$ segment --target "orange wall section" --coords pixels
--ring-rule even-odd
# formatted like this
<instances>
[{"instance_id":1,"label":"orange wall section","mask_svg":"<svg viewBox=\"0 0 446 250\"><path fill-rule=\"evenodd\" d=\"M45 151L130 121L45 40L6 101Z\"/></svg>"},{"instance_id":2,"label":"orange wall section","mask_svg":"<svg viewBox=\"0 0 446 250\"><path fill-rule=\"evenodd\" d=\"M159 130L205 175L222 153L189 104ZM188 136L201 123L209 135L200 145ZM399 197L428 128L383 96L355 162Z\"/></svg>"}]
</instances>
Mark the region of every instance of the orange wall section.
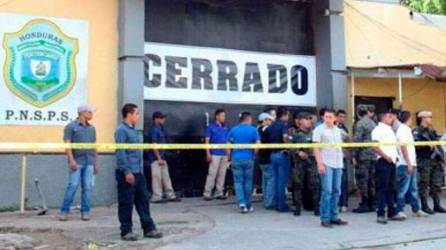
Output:
<instances>
[{"instance_id":1,"label":"orange wall section","mask_svg":"<svg viewBox=\"0 0 446 250\"><path fill-rule=\"evenodd\" d=\"M433 112L433 123L436 130L440 133L445 132L446 126L446 122L445 118L446 114L446 87L445 83L433 81L428 79L416 79L412 78L404 79L403 77L403 89L402 87L403 99L402 108L411 112L414 118L416 112L423 110L429 110ZM393 105L396 109L399 105L398 100L398 78L359 78L355 78L355 96L382 97L393 97L395 101L394 101ZM349 82L349 117L351 117L352 107L351 108L352 98L352 83L350 77ZM415 126L415 119L413 124Z\"/></svg>"}]
</instances>

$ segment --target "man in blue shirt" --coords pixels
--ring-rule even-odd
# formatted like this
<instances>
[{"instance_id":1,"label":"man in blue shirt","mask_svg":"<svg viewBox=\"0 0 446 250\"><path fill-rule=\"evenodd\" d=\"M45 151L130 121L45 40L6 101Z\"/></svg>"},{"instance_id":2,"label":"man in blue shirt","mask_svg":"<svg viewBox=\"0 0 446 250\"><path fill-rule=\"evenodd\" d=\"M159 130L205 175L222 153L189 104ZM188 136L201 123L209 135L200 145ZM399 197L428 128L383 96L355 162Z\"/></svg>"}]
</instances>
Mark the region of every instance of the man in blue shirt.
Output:
<instances>
[{"instance_id":1,"label":"man in blue shirt","mask_svg":"<svg viewBox=\"0 0 446 250\"><path fill-rule=\"evenodd\" d=\"M253 190L253 181L254 159L257 149L233 149L231 155L234 180L234 186L239 207L241 213L246 213L254 211L253 207L251 203L251 198ZM228 142L235 144L249 144L260 143L260 137L256 128L251 125L252 121L252 117L250 113L246 112L242 112L240 119L240 124L230 130L228 137Z\"/></svg>"},{"instance_id":2,"label":"man in blue shirt","mask_svg":"<svg viewBox=\"0 0 446 250\"><path fill-rule=\"evenodd\" d=\"M145 178L142 172L142 150L124 150L116 150L117 163L116 176L118 192L118 215L121 226L121 238L126 241L134 241L138 240L138 236L132 232L132 213L134 204L137 211L140 217L141 225L144 232L144 237L151 238L162 238L162 233L158 232L152 219L150 214L149 203L149 196ZM123 121L115 131L115 143L136 144L140 143L140 137L138 131L134 128L139 118L139 114L138 107L134 104L125 104L122 110Z\"/></svg>"},{"instance_id":3,"label":"man in blue shirt","mask_svg":"<svg viewBox=\"0 0 446 250\"><path fill-rule=\"evenodd\" d=\"M273 167L274 171L274 177L276 185L275 193L276 205L276 210L280 212L287 212L290 210L286 203L286 189L290 172L291 166L288 154L286 149L273 149L271 153L271 163ZM267 143L286 143L288 140L288 127L289 111L284 107L279 107L277 113L277 120L266 130L267 136Z\"/></svg>"},{"instance_id":4,"label":"man in blue shirt","mask_svg":"<svg viewBox=\"0 0 446 250\"><path fill-rule=\"evenodd\" d=\"M90 198L93 186L93 175L98 173L97 158L97 151L93 149L67 149L66 151L68 160L69 170L69 182L65 194L59 217L59 221L67 221L73 199L78 187L82 182L81 213L81 218L84 222L90 220ZM64 130L64 134L63 138L65 143L96 143L96 132L94 127L89 122L93 117L93 113L95 109L87 105L82 105L78 107L78 118L67 125Z\"/></svg>"},{"instance_id":5,"label":"man in blue shirt","mask_svg":"<svg viewBox=\"0 0 446 250\"><path fill-rule=\"evenodd\" d=\"M166 150L161 150L155 149L149 152L149 160L151 164L152 184L152 196L151 201L155 203L162 203L166 201L163 198L163 190L167 201L181 201L176 196L172 186L171 180L170 178L168 165L166 161ZM149 132L150 137L152 143L163 144L167 144L167 138L166 133L164 127L166 117L163 113L156 111L158 112L154 112L152 116L153 124Z\"/></svg>"},{"instance_id":6,"label":"man in blue shirt","mask_svg":"<svg viewBox=\"0 0 446 250\"><path fill-rule=\"evenodd\" d=\"M206 149L207 160L209 164L209 168L204 191L203 195L204 199L208 201L213 199L212 192L215 186L215 198L225 200L226 198L223 193L224 186L226 174L227 169L229 164L227 155L225 149ZM225 112L222 108L215 111L215 121L207 126L206 133L205 144L224 144L227 142L227 138L229 130L225 123Z\"/></svg>"},{"instance_id":7,"label":"man in blue shirt","mask_svg":"<svg viewBox=\"0 0 446 250\"><path fill-rule=\"evenodd\" d=\"M315 123L315 127L316 127L324 123L323 117L326 110L326 108L321 108L319 111L319 116L316 121Z\"/></svg>"}]
</instances>

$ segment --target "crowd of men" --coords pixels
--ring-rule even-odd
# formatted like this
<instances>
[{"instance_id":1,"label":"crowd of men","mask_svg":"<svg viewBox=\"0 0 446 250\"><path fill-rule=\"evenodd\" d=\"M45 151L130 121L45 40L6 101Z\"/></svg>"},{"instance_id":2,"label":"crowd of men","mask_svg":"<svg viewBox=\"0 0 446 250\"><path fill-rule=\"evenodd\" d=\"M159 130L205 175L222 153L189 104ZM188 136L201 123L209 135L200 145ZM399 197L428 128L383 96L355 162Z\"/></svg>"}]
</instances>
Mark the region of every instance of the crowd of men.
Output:
<instances>
[{"instance_id":1,"label":"crowd of men","mask_svg":"<svg viewBox=\"0 0 446 250\"><path fill-rule=\"evenodd\" d=\"M284 106L276 109L269 109L259 115L257 126L253 124L253 115L247 112L241 113L237 125L229 129L226 123L226 112L221 109L215 111L215 119L205 130L205 144L296 144L358 142L372 142L391 143L377 147L361 147L350 149L339 147L304 147L300 148L278 147L265 149L235 148L231 150L221 149L206 149L206 156L209 167L203 194L203 200L226 199L225 186L226 172L230 167L233 175L235 195L239 210L244 214L255 211L252 201L255 167L261 170L261 188L263 196L263 207L283 213L292 211L295 216L300 216L306 195L310 207L319 218L323 227L330 228L336 225L348 225L346 221L339 218L339 212L347 212L349 189L348 181L349 165L354 166L356 184L361 195L361 201L358 207L351 211L358 213L377 212L377 223L387 224L388 220L403 220L407 217L404 211L405 203L410 204L414 217L422 217L446 211L441 205L440 194L444 179L444 152L440 146L413 146L412 141L437 141L439 137L432 126L432 113L426 110L416 113L417 127L412 129L412 115L409 111L391 110L376 115L373 107L358 109L359 120L354 124L352 137L345 125L346 112L342 110L321 109L318 117L309 112L290 113ZM142 150L116 150L117 162L116 177L118 192L118 215L121 226L122 240L137 240L138 236L132 232L132 213L134 205L139 215L145 238L162 238L151 217L149 206L149 193L142 168ZM82 186L81 220L90 220L90 199L93 175L99 173L96 150L68 150L67 152L69 171L69 182L59 216L60 221L67 221L73 197L78 186ZM166 158L166 150L154 150L148 152L151 169L152 203L180 201L173 190ZM89 122L93 116L94 108L83 105L78 108L79 117L65 127L64 141L68 143L76 142L89 143L97 142L95 128ZM126 103L122 109L123 121L115 131L115 143L140 143L140 137L135 127L139 118L138 106ZM166 116L160 112L153 112L153 124L149 133L151 142L161 144L168 143L164 126ZM292 207L287 202L287 189L292 190ZM433 209L428 206L428 196L433 197ZM399 146L392 144L397 142L410 143Z\"/></svg>"}]
</instances>

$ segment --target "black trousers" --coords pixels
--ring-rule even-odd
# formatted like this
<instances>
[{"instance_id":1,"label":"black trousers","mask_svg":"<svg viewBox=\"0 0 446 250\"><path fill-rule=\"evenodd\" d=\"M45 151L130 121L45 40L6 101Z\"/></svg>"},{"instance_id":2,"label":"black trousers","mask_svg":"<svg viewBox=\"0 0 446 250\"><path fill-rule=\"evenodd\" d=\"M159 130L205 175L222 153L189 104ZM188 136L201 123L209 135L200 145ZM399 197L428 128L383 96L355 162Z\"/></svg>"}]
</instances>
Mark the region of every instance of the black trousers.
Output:
<instances>
[{"instance_id":1,"label":"black trousers","mask_svg":"<svg viewBox=\"0 0 446 250\"><path fill-rule=\"evenodd\" d=\"M120 223L121 237L132 231L132 220L133 204L140 218L141 225L144 233L150 232L156 228L150 214L149 201L149 196L144 175L140 174L141 173L135 174L134 173L135 181L133 185L128 184L125 180L125 176L123 172L117 169L115 173L116 175L118 194L118 215Z\"/></svg>"},{"instance_id":2,"label":"black trousers","mask_svg":"<svg viewBox=\"0 0 446 250\"><path fill-rule=\"evenodd\" d=\"M385 160L380 158L377 162L376 167L376 195L378 208L377 213L378 216L385 216L386 212L385 209L387 205L387 216L391 217L395 215L395 184L394 184L396 176L395 177L396 169L395 164L389 163Z\"/></svg>"}]
</instances>

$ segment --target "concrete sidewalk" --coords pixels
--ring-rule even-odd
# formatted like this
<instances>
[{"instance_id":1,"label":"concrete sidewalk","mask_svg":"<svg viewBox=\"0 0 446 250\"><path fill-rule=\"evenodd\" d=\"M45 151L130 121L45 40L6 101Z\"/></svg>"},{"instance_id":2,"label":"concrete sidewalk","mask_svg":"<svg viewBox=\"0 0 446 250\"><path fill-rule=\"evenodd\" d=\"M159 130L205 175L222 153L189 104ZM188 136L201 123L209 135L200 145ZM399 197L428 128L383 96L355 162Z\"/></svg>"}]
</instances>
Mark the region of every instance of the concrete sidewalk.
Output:
<instances>
[{"instance_id":1,"label":"concrete sidewalk","mask_svg":"<svg viewBox=\"0 0 446 250\"><path fill-rule=\"evenodd\" d=\"M376 213L360 214L346 213L339 216L349 222L348 226L329 229L322 228L318 217L309 212L304 212L302 216L296 217L290 213L280 214L273 211L264 210L258 202L255 213L249 214L239 214L234 205L217 206L194 206L195 211L207 215L215 220L215 227L210 231L193 239L187 240L177 244L171 244L160 249L167 250L223 249L241 250L258 249L270 250L285 249L446 249L445 243L446 231L446 215L437 215L426 218L415 218L409 217L405 222L391 222L387 225L376 224ZM411 211L407 211L408 216Z\"/></svg>"},{"instance_id":2,"label":"concrete sidewalk","mask_svg":"<svg viewBox=\"0 0 446 250\"><path fill-rule=\"evenodd\" d=\"M234 201L215 201L207 202L195 199L185 199L180 203L172 203L151 205L153 216L159 228L166 236L160 240L142 240L136 243L127 243L119 240L119 226L116 215L116 206L96 208L93 211L93 220L89 222L80 221L78 212L74 214L69 222L60 222L55 219L56 210L49 216L38 217L31 213L20 215L16 213L0 213L0 234L10 232L31 236L39 241L40 249L84 249L87 242L94 242L98 245L109 245L98 249L150 249L173 250L194 250L221 249L242 250L312 249L446 249L446 215L436 215L425 218L411 218L403 222L390 222L387 226L375 223L376 215L372 213L359 215L351 213L340 214L342 218L349 221L349 226L326 229L319 226L319 218L314 216L309 212L304 212L302 216L296 217L289 213L282 214L272 211L264 210L259 202L255 203L256 212L248 214L239 214ZM134 232L141 233L137 216L134 216Z\"/></svg>"}]
</instances>

